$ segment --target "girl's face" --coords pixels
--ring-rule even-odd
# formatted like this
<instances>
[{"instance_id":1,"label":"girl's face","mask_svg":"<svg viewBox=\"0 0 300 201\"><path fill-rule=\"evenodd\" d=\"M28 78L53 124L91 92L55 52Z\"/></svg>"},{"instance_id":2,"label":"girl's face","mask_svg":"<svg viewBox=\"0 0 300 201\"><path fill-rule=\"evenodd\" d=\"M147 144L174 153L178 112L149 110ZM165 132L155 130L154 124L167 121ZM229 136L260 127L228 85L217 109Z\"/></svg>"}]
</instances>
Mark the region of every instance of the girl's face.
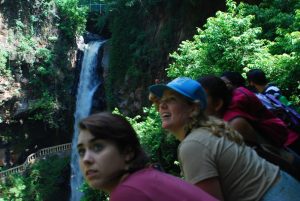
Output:
<instances>
[{"instance_id":1,"label":"girl's face","mask_svg":"<svg viewBox=\"0 0 300 201\"><path fill-rule=\"evenodd\" d=\"M175 135L175 137L181 140L184 138L185 134L184 128L186 124L190 121L190 117L194 107L191 103L190 105L187 100L186 100L180 95L170 90L165 90L162 97L159 102L159 111L162 122L162 127L167 130L171 132Z\"/></svg>"},{"instance_id":2,"label":"girl's face","mask_svg":"<svg viewBox=\"0 0 300 201\"><path fill-rule=\"evenodd\" d=\"M125 169L126 163L126 155L120 153L116 145L107 140L97 139L87 130L81 130L78 139L77 149L79 154L79 160L80 168L82 172L84 177L89 185L90 186L95 189L108 191L109 192L118 184L118 180L120 176L120 172Z\"/></svg>"}]
</instances>

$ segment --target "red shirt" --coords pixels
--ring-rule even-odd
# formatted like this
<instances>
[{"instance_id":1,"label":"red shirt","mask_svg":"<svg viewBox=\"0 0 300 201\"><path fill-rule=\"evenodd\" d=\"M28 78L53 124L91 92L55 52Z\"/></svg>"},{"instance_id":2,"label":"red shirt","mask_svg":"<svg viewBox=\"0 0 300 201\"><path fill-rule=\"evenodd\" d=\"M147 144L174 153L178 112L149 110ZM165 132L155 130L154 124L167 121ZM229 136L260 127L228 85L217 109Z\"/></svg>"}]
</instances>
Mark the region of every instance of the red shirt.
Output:
<instances>
[{"instance_id":1,"label":"red shirt","mask_svg":"<svg viewBox=\"0 0 300 201\"><path fill-rule=\"evenodd\" d=\"M199 188L176 177L159 171L152 168L146 168L148 169L143 169L132 174L127 177L126 180L119 184L112 192L110 196L110 201L175 201L218 201L210 195Z\"/></svg>"},{"instance_id":2,"label":"red shirt","mask_svg":"<svg viewBox=\"0 0 300 201\"><path fill-rule=\"evenodd\" d=\"M280 146L291 144L293 142L298 138L297 134L296 134L289 130L283 121L275 116L275 115L264 106L254 93L243 87L238 87L233 91L232 95L232 99L230 104L226 112L224 113L223 118L226 122L232 120L237 117L241 117L246 119L260 135L261 135L272 141L275 145Z\"/></svg>"}]
</instances>

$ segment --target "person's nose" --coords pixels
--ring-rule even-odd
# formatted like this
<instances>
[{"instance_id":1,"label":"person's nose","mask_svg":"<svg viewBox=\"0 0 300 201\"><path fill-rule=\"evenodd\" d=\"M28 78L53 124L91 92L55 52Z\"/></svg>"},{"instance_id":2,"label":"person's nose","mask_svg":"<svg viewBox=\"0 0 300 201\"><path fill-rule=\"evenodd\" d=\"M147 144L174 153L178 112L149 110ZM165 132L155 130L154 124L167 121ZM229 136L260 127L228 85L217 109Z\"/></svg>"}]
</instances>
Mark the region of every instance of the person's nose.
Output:
<instances>
[{"instance_id":1,"label":"person's nose","mask_svg":"<svg viewBox=\"0 0 300 201\"><path fill-rule=\"evenodd\" d=\"M159 102L159 112L162 110L167 108L167 104L166 101L162 100Z\"/></svg>"},{"instance_id":2,"label":"person's nose","mask_svg":"<svg viewBox=\"0 0 300 201\"><path fill-rule=\"evenodd\" d=\"M84 154L84 155L82 159L83 163L85 164L89 164L93 163L94 159L93 155L88 149Z\"/></svg>"}]
</instances>

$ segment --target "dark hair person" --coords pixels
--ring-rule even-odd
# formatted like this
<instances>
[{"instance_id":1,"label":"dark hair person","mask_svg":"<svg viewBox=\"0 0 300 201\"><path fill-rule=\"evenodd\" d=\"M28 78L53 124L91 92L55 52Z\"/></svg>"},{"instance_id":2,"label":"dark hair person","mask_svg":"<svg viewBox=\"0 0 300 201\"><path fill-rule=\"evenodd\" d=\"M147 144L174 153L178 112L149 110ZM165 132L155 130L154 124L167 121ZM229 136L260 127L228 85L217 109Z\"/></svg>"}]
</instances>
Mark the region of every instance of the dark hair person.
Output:
<instances>
[{"instance_id":1,"label":"dark hair person","mask_svg":"<svg viewBox=\"0 0 300 201\"><path fill-rule=\"evenodd\" d=\"M259 69L251 69L246 74L249 85L254 88L257 92L265 95L268 94L273 96L277 99L283 104L287 106L291 106L292 104L283 94L282 96L281 90L274 84L269 82L263 70Z\"/></svg>"},{"instance_id":2,"label":"dark hair person","mask_svg":"<svg viewBox=\"0 0 300 201\"><path fill-rule=\"evenodd\" d=\"M246 82L245 80L240 73L233 71L229 71L223 73L220 78L224 81L228 89L233 90L236 88L241 87L246 87L245 82ZM254 92L257 97L267 109L272 110L276 110L277 108L265 95L257 91L257 90L252 83L248 86L247 85L247 89ZM266 79L265 75L264 78L265 79ZM250 69L249 73L251 71Z\"/></svg>"},{"instance_id":3,"label":"dark hair person","mask_svg":"<svg viewBox=\"0 0 300 201\"><path fill-rule=\"evenodd\" d=\"M208 106L207 113L210 115L214 115L224 119L224 120L228 122L243 135L249 143L257 138L253 136L253 133L257 133L267 139L271 143L278 147L288 147L297 141L298 137L296 133L288 129L284 122L278 118L270 111L265 107L256 95L244 87L238 86L228 89L222 79L216 76L211 75L202 77L198 81L202 84L206 91L210 100Z\"/></svg>"},{"instance_id":4,"label":"dark hair person","mask_svg":"<svg viewBox=\"0 0 300 201\"><path fill-rule=\"evenodd\" d=\"M177 201L217 201L212 196L190 184L178 178L159 171L148 165L149 161L147 156L141 146L135 131L127 120L123 117L119 115L106 112L102 112L90 116L84 119L79 123L80 133L78 139L78 143L77 147L80 158L79 160L80 168L86 181L92 188L107 191L110 195L110 201L121 201L125 200L138 201L164 201L168 200Z\"/></svg>"},{"instance_id":5,"label":"dark hair person","mask_svg":"<svg viewBox=\"0 0 300 201\"><path fill-rule=\"evenodd\" d=\"M151 85L149 88L151 94L150 98L156 96L155 102L158 106L158 111L162 121L162 127L172 133L181 142L178 148L178 155L184 178L191 183L208 192L208 193L221 200L239 201L254 200L280 200L291 201L299 198L300 194L300 183L286 173L282 171L276 166L259 157L253 149L244 145L243 140L241 135L230 127L222 120L213 117L209 117L204 113L207 103L206 94L200 83L187 77L179 77L166 84Z\"/></svg>"},{"instance_id":6,"label":"dark hair person","mask_svg":"<svg viewBox=\"0 0 300 201\"><path fill-rule=\"evenodd\" d=\"M238 87L245 87L246 80L245 82L245 80L240 73L233 71L224 71L226 72L222 73L221 78L225 83L229 89L232 89Z\"/></svg>"},{"instance_id":7,"label":"dark hair person","mask_svg":"<svg viewBox=\"0 0 300 201\"><path fill-rule=\"evenodd\" d=\"M284 122L267 109L257 97L255 94L238 84L231 84L229 88L224 79L224 74L221 78L212 75L208 76L200 77L199 81L205 89L208 97L208 106L206 112L210 115L216 116L223 119L243 136L246 143L248 145L255 148L259 155L271 162L280 166L284 170L291 174L296 178L300 178L299 170L300 164L300 157L293 151L287 151L287 148L297 140L297 134L288 129ZM233 77L226 77L227 82L231 82ZM265 152L266 148L270 151Z\"/></svg>"}]
</instances>

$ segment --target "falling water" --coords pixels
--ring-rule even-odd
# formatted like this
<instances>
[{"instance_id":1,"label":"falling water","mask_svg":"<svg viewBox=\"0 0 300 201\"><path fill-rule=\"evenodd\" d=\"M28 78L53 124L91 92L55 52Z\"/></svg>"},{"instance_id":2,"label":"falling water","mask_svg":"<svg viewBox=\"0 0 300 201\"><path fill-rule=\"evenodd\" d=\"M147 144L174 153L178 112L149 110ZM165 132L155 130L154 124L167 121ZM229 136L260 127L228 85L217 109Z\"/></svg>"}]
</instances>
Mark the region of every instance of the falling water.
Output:
<instances>
[{"instance_id":1,"label":"falling water","mask_svg":"<svg viewBox=\"0 0 300 201\"><path fill-rule=\"evenodd\" d=\"M101 84L100 81L99 76L97 76L97 67L98 51L100 47L105 41L90 41L86 46L82 63L82 66L80 74L80 78L77 91L76 109L74 115L75 121L74 128L74 132L72 142L71 168L71 196L70 201L80 201L82 194L79 189L83 181L83 177L80 171L78 162L77 143L79 131L78 126L78 122L83 118L87 117L90 113L92 102L93 95L97 88Z\"/></svg>"}]
</instances>

